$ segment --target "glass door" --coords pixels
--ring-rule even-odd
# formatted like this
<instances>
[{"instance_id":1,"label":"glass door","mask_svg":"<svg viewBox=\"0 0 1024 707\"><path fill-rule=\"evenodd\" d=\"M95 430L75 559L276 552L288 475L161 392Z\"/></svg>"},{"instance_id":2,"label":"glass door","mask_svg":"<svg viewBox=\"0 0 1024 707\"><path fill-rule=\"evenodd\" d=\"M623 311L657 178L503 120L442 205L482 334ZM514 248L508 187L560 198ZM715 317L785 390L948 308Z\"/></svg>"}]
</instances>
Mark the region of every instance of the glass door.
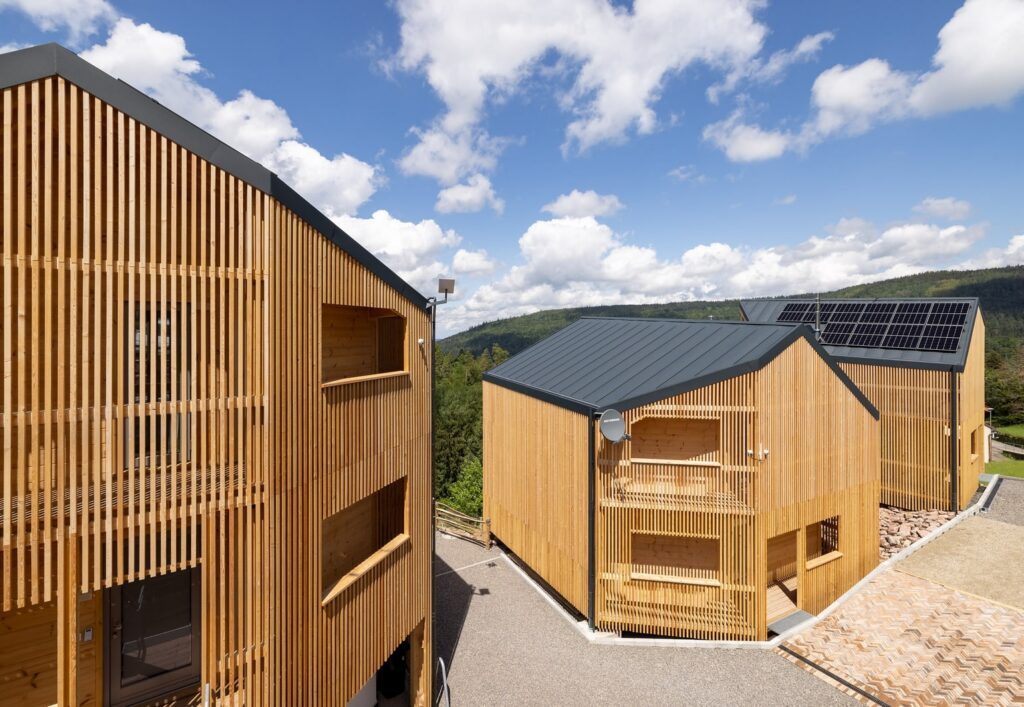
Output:
<instances>
[{"instance_id":1,"label":"glass door","mask_svg":"<svg viewBox=\"0 0 1024 707\"><path fill-rule=\"evenodd\" d=\"M107 686L110 705L130 705L171 693L200 682L200 570L191 569L151 578L109 589L106 617L107 645Z\"/></svg>"}]
</instances>

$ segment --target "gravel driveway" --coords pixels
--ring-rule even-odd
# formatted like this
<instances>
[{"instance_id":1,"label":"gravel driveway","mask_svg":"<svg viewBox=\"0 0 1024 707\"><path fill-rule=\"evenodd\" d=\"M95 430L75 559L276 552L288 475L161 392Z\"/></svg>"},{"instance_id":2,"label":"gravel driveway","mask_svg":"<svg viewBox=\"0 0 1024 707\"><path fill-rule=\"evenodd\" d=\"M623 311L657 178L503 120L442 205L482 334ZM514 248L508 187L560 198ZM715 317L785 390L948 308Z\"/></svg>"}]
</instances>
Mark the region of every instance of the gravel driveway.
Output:
<instances>
[{"instance_id":1,"label":"gravel driveway","mask_svg":"<svg viewBox=\"0 0 1024 707\"><path fill-rule=\"evenodd\" d=\"M757 649L716 650L687 648L608 646L590 644L510 566L497 549L485 550L464 541L437 535L435 563L437 651L449 665L449 681L453 705L611 705L728 704L816 705L857 704L850 698L772 651Z\"/></svg>"}]
</instances>

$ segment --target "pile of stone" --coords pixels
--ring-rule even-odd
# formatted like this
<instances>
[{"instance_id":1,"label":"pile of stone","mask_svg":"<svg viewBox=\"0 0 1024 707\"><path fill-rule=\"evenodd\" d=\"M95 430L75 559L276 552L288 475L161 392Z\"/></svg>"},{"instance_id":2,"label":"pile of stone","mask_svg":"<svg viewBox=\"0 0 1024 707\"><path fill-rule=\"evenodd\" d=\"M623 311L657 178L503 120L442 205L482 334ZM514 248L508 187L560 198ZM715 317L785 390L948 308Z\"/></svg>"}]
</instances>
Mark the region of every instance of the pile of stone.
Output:
<instances>
[{"instance_id":1,"label":"pile of stone","mask_svg":"<svg viewBox=\"0 0 1024 707\"><path fill-rule=\"evenodd\" d=\"M934 510L908 511L884 505L879 508L880 559L884 561L928 534L954 517L955 513L950 511Z\"/></svg>"}]
</instances>

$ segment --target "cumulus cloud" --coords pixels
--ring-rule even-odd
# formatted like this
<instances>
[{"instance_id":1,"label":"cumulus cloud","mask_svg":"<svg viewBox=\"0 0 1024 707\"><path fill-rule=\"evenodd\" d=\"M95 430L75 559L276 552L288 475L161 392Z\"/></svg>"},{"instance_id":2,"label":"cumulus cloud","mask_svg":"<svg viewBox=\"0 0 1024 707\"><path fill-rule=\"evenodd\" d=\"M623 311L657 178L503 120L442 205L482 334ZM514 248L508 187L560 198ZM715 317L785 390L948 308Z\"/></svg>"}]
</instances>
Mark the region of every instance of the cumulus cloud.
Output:
<instances>
[{"instance_id":1,"label":"cumulus cloud","mask_svg":"<svg viewBox=\"0 0 1024 707\"><path fill-rule=\"evenodd\" d=\"M553 218L532 223L519 239L520 262L446 312L446 328L453 331L482 321L556 307L596 305L613 302L646 303L770 295L831 289L943 267L957 267L963 255L985 235L983 226L959 224L945 226L914 220L883 227L858 218L843 219L797 244L753 247L714 242L694 245L677 255L664 255L649 247L628 242L625 236L591 216ZM978 262L1006 264L1024 258L1024 235L1013 238L1007 248L986 252Z\"/></svg>"},{"instance_id":2,"label":"cumulus cloud","mask_svg":"<svg viewBox=\"0 0 1024 707\"><path fill-rule=\"evenodd\" d=\"M725 152L729 159L735 162L751 162L776 158L785 153L792 143L793 137L785 132L765 130L758 126L744 123L742 111L737 110L725 120L706 126L703 132L703 138L715 145Z\"/></svg>"},{"instance_id":3,"label":"cumulus cloud","mask_svg":"<svg viewBox=\"0 0 1024 707\"><path fill-rule=\"evenodd\" d=\"M472 251L464 249L459 249L454 255L452 263L452 270L455 274L464 275L484 275L492 273L496 269L497 265L488 255L486 250L480 250Z\"/></svg>"},{"instance_id":4,"label":"cumulus cloud","mask_svg":"<svg viewBox=\"0 0 1024 707\"><path fill-rule=\"evenodd\" d=\"M84 37L94 33L105 24L117 18L117 11L105 0L0 0L0 11L7 9L18 10L29 16L32 21L44 31L51 32L63 29L67 31L70 42L75 45Z\"/></svg>"},{"instance_id":5,"label":"cumulus cloud","mask_svg":"<svg viewBox=\"0 0 1024 707\"><path fill-rule=\"evenodd\" d=\"M615 194L602 195L593 190L581 191L574 189L570 193L561 195L552 202L542 207L542 211L549 213L557 217L569 217L604 216L613 215L625 207Z\"/></svg>"},{"instance_id":6,"label":"cumulus cloud","mask_svg":"<svg viewBox=\"0 0 1024 707\"><path fill-rule=\"evenodd\" d=\"M955 110L1007 105L1024 91L1024 44L1019 40L1024 34L1024 3L1019 0L967 0L940 31L938 48L932 59L933 70L924 73L898 70L881 58L871 58L852 66L836 65L821 73L814 82L811 93L812 116L796 131L770 130L746 121L741 111L734 112L728 119L709 125L704 132L704 138L718 147L733 161L745 162L777 157L791 150L802 151L830 137L861 134L881 123L910 118L921 118Z\"/></svg>"},{"instance_id":7,"label":"cumulus cloud","mask_svg":"<svg viewBox=\"0 0 1024 707\"><path fill-rule=\"evenodd\" d=\"M369 219L344 214L334 219L339 226L373 253L405 280L423 292L432 292L437 277L447 272L448 268L441 260L445 249L458 245L462 239L454 230L442 229L433 219L425 219L416 223L404 221L393 216L386 210L381 209L374 212Z\"/></svg>"},{"instance_id":8,"label":"cumulus cloud","mask_svg":"<svg viewBox=\"0 0 1024 707\"><path fill-rule=\"evenodd\" d=\"M585 151L597 144L623 140L630 132L651 133L659 124L655 108L666 78L698 62L729 72L747 63L759 53L767 29L752 17L760 3L755 0L726 0L717 4L696 0L646 0L626 9L604 0L523 0L513 3L481 3L476 0L400 0L395 4L401 21L401 45L387 68L421 72L445 105L445 112L428 128L415 131L419 141L401 161L403 172L432 176L450 184L494 159L490 138L481 135L479 124L489 104L504 100L532 78L554 76L560 105L569 115L563 150Z\"/></svg>"},{"instance_id":9,"label":"cumulus cloud","mask_svg":"<svg viewBox=\"0 0 1024 707\"><path fill-rule=\"evenodd\" d=\"M1011 236L1005 248L989 248L977 257L964 262L959 267L965 269L971 269L1001 267L1017 265L1024 265L1024 234Z\"/></svg>"},{"instance_id":10,"label":"cumulus cloud","mask_svg":"<svg viewBox=\"0 0 1024 707\"><path fill-rule=\"evenodd\" d=\"M477 212L488 206L497 213L502 213L504 208L504 201L497 196L489 179L485 175L477 174L470 176L466 183L454 185L439 192L434 208L441 213L464 213Z\"/></svg>"},{"instance_id":11,"label":"cumulus cloud","mask_svg":"<svg viewBox=\"0 0 1024 707\"><path fill-rule=\"evenodd\" d=\"M929 196L913 207L914 211L923 215L948 220L963 220L970 214L971 204L965 200L957 199L953 197L945 197L941 198Z\"/></svg>"},{"instance_id":12,"label":"cumulus cloud","mask_svg":"<svg viewBox=\"0 0 1024 707\"><path fill-rule=\"evenodd\" d=\"M123 17L114 23L106 40L82 52L84 59L141 90L275 172L331 217L354 213L383 184L383 176L376 167L345 153L327 157L305 142L283 107L243 89L234 99L224 101L198 80L205 74L201 64L188 50L184 38Z\"/></svg>"}]
</instances>

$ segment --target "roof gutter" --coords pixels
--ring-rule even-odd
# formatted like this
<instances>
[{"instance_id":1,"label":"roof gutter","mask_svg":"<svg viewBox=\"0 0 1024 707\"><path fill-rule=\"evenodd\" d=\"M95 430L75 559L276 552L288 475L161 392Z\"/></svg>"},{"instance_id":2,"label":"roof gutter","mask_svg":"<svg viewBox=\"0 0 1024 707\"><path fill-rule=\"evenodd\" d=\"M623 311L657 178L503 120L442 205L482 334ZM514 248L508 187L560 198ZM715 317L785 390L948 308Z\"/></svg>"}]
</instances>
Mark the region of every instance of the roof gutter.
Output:
<instances>
[{"instance_id":1,"label":"roof gutter","mask_svg":"<svg viewBox=\"0 0 1024 707\"><path fill-rule=\"evenodd\" d=\"M589 630L594 631L596 626L595 617L596 557L595 537L596 473L596 453L595 422L596 411L591 410L588 416L588 535L588 561L587 618Z\"/></svg>"},{"instance_id":2,"label":"roof gutter","mask_svg":"<svg viewBox=\"0 0 1024 707\"><path fill-rule=\"evenodd\" d=\"M958 389L958 376L956 370L950 370L950 450L951 460L950 467L951 471L950 482L950 507L955 512L960 511L958 482L959 462L959 450Z\"/></svg>"}]
</instances>

